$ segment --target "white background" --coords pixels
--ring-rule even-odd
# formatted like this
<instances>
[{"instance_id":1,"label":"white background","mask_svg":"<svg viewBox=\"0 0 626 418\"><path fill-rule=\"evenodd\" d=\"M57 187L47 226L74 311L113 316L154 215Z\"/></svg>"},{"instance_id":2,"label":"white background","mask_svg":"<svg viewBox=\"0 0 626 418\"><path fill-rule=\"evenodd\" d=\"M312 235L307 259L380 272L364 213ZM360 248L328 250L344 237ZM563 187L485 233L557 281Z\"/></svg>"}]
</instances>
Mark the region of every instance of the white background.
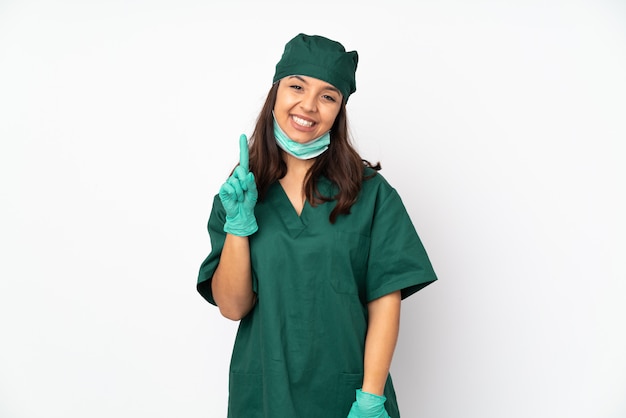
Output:
<instances>
[{"instance_id":1,"label":"white background","mask_svg":"<svg viewBox=\"0 0 626 418\"><path fill-rule=\"evenodd\" d=\"M225 417L227 397L227 370L236 324L223 318L194 291L198 268L210 248L205 227L213 196L238 158L238 134L250 133L285 43L299 32L328 36L359 52L358 87L348 106L353 134L362 156L383 163L383 175L399 190L441 280L404 301L401 334L392 369L404 418L622 418L626 416L626 186L626 4L621 1L491 1L279 2L0 0L0 418Z\"/></svg>"}]
</instances>

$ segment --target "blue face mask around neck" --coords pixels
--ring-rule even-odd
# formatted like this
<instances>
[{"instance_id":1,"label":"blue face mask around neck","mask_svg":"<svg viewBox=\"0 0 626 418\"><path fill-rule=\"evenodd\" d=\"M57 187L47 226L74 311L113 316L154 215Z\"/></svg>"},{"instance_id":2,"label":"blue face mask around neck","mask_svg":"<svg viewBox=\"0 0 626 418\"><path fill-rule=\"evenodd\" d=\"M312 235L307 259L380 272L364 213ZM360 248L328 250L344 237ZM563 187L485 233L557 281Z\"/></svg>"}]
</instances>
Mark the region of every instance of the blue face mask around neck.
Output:
<instances>
[{"instance_id":1,"label":"blue face mask around neck","mask_svg":"<svg viewBox=\"0 0 626 418\"><path fill-rule=\"evenodd\" d=\"M318 156L327 150L330 143L330 132L327 132L321 136L313 140L303 144L294 141L288 137L278 124L274 117L274 135L279 146L282 149L289 154L299 159L304 160L314 158Z\"/></svg>"}]
</instances>

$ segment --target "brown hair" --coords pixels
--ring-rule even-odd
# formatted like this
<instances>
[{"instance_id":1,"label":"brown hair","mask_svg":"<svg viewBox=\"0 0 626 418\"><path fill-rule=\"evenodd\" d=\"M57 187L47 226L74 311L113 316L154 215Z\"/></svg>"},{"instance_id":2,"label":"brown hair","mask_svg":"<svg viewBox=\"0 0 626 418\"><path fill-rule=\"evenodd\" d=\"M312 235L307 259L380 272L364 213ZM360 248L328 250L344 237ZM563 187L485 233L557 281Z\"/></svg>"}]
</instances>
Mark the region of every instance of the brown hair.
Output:
<instances>
[{"instance_id":1,"label":"brown hair","mask_svg":"<svg viewBox=\"0 0 626 418\"><path fill-rule=\"evenodd\" d=\"M305 193L307 201L314 206L320 203L336 200L336 205L330 215L330 222L334 224L339 214L349 214L351 206L355 203L365 177L364 172L364 167L369 167L375 170L380 170L380 164L373 165L369 162L362 159L352 145L349 137L346 107L344 101L331 129L331 139L328 150L319 156L309 170L305 179ZM259 194L259 200L263 200L269 188L273 183L286 175L287 168L274 136L273 117L272 113L277 95L278 83L274 83L267 96L266 100L258 117L250 142L249 168L254 174ZM322 175L328 178L337 188L337 194L333 196L322 196L317 187L317 179Z\"/></svg>"}]
</instances>

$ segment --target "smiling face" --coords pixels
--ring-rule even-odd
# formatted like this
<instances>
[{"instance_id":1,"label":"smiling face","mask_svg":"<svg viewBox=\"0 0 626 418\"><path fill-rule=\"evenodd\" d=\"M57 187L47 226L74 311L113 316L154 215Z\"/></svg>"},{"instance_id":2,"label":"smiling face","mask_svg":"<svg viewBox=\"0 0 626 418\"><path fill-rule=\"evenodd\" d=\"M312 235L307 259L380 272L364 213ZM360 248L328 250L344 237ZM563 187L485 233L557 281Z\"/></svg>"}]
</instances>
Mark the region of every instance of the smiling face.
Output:
<instances>
[{"instance_id":1,"label":"smiling face","mask_svg":"<svg viewBox=\"0 0 626 418\"><path fill-rule=\"evenodd\" d=\"M319 137L330 130L340 109L343 98L341 93L330 84L318 79L306 76L289 76L280 80L274 110L274 116L281 129L294 141L300 143L306 143Z\"/></svg>"}]
</instances>

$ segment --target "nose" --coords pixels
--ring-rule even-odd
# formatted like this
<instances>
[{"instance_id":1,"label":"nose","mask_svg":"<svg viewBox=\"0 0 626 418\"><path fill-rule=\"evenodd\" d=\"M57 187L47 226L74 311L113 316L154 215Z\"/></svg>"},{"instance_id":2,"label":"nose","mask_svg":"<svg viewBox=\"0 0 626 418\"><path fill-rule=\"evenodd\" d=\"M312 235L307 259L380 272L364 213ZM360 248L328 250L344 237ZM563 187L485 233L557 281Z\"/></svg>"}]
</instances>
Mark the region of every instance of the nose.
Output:
<instances>
[{"instance_id":1,"label":"nose","mask_svg":"<svg viewBox=\"0 0 626 418\"><path fill-rule=\"evenodd\" d=\"M303 110L309 112L313 112L317 111L317 99L316 95L308 93L302 97L300 104L300 105Z\"/></svg>"}]
</instances>

